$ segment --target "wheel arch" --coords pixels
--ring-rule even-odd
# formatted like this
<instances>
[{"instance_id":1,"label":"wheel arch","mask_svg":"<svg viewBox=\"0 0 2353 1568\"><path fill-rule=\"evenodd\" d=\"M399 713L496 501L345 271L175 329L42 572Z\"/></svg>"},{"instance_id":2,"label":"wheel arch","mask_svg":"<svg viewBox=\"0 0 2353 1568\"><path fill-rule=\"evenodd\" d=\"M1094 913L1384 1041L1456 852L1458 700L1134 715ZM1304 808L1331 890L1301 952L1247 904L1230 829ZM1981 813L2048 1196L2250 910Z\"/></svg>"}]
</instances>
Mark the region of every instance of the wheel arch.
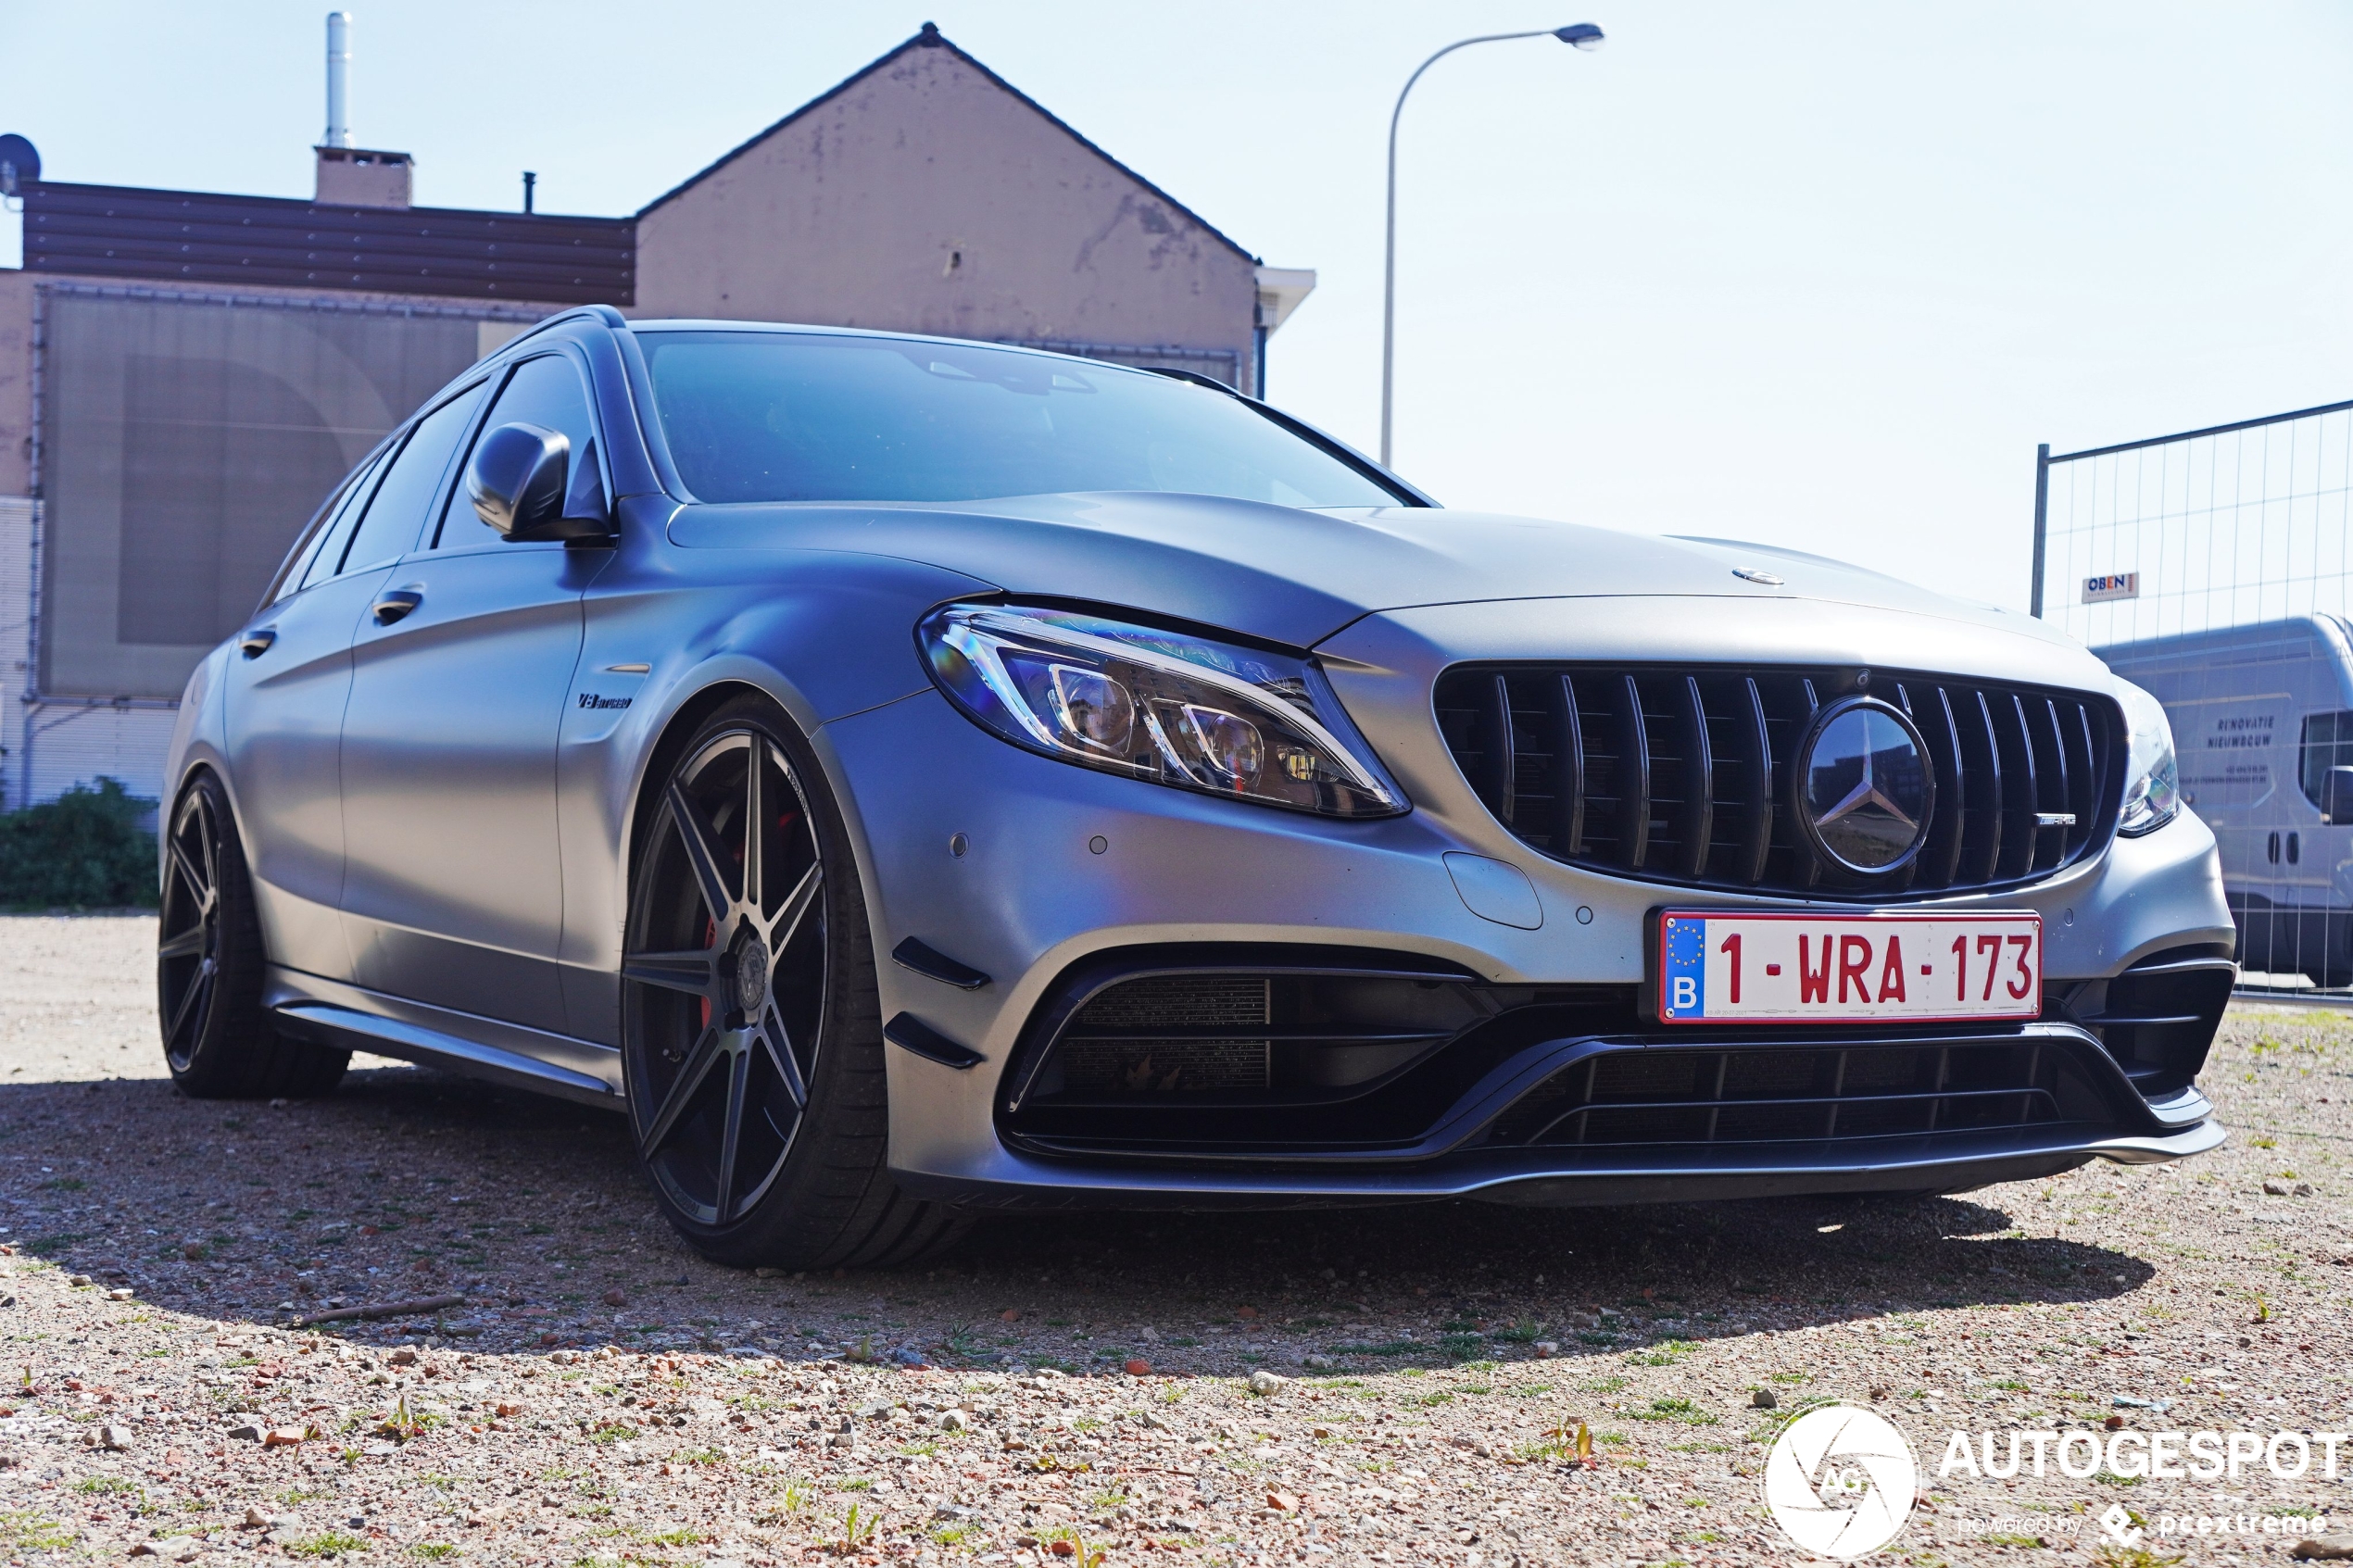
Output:
<instances>
[{"instance_id":1,"label":"wheel arch","mask_svg":"<svg viewBox=\"0 0 2353 1568\"><path fill-rule=\"evenodd\" d=\"M654 726L631 780L619 853L617 907L625 913L633 896L638 852L659 800L659 785L685 748L697 727L725 703L749 695L772 702L799 731L820 768L849 847L870 923L875 921L874 866L862 815L840 759L824 734L826 722L796 687L770 665L733 658L699 671L699 680L679 682L676 695Z\"/></svg>"},{"instance_id":2,"label":"wheel arch","mask_svg":"<svg viewBox=\"0 0 2353 1568\"><path fill-rule=\"evenodd\" d=\"M241 846L249 841L234 781L223 759L206 747L191 748L175 773L166 780L168 785L157 804L157 861L158 896L163 888L168 862L170 830L182 802L203 776L210 775L218 784L229 808L232 826L236 833Z\"/></svg>"}]
</instances>

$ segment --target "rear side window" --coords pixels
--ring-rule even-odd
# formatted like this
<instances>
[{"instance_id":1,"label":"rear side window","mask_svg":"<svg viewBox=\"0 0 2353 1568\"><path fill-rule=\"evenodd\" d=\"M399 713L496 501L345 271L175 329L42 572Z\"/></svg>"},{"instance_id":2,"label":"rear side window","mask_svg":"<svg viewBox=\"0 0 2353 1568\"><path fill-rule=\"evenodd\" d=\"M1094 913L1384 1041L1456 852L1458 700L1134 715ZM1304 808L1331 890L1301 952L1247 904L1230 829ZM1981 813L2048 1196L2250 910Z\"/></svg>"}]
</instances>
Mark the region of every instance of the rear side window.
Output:
<instances>
[{"instance_id":1,"label":"rear side window","mask_svg":"<svg viewBox=\"0 0 2353 1568\"><path fill-rule=\"evenodd\" d=\"M479 383L438 408L418 423L378 486L346 555L341 570L353 571L388 563L412 549L482 393Z\"/></svg>"},{"instance_id":2,"label":"rear side window","mask_svg":"<svg viewBox=\"0 0 2353 1568\"><path fill-rule=\"evenodd\" d=\"M2316 808L2322 805L2328 771L2336 766L2353 766L2353 710L2309 714L2303 720L2300 745L2300 784L2303 792Z\"/></svg>"},{"instance_id":3,"label":"rear side window","mask_svg":"<svg viewBox=\"0 0 2353 1568\"><path fill-rule=\"evenodd\" d=\"M594 471L598 462L593 417L582 376L568 357L557 353L527 359L514 369L481 427L484 433L509 423L528 423L564 434L571 445L570 476L575 495L584 471ZM455 548L503 542L500 535L478 519L459 484L453 486L434 547Z\"/></svg>"},{"instance_id":4,"label":"rear side window","mask_svg":"<svg viewBox=\"0 0 2353 1568\"><path fill-rule=\"evenodd\" d=\"M316 533L302 559L287 574L280 594L281 598L332 576L346 549L352 530L364 511L368 495L384 467L384 452L375 453L348 483L326 523Z\"/></svg>"}]
</instances>

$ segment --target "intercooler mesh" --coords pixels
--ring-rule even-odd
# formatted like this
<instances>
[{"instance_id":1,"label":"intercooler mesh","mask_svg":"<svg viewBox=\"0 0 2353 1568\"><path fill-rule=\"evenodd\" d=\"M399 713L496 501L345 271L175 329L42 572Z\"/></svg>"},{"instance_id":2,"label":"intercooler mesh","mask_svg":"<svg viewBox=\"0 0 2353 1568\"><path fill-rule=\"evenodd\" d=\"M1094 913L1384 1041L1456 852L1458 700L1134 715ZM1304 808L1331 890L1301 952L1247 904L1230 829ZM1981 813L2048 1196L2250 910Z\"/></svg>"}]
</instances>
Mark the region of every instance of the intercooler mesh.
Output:
<instances>
[{"instance_id":1,"label":"intercooler mesh","mask_svg":"<svg viewBox=\"0 0 2353 1568\"><path fill-rule=\"evenodd\" d=\"M1270 1081L1270 1045L1267 1039L1245 1037L1244 1032L1270 1024L1270 983L1264 977L1187 976L1130 981L1112 987L1088 1004L1077 1017L1059 1053L1068 1087L1139 1093L1265 1088ZM1230 1029L1231 1037L1202 1037Z\"/></svg>"}]
</instances>

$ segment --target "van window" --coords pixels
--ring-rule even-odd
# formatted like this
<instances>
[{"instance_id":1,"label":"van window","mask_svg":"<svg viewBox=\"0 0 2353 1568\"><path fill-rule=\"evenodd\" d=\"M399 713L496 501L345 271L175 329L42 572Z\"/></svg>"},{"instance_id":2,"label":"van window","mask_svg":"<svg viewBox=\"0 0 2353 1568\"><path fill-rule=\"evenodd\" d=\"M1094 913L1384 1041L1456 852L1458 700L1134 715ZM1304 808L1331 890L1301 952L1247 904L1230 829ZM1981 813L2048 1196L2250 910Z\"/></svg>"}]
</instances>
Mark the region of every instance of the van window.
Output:
<instances>
[{"instance_id":1,"label":"van window","mask_svg":"<svg viewBox=\"0 0 2353 1568\"><path fill-rule=\"evenodd\" d=\"M2330 769L2339 766L2353 766L2353 710L2310 714L2303 719L2300 746L2300 782L2303 792L2316 808L2322 804L2323 788Z\"/></svg>"}]
</instances>

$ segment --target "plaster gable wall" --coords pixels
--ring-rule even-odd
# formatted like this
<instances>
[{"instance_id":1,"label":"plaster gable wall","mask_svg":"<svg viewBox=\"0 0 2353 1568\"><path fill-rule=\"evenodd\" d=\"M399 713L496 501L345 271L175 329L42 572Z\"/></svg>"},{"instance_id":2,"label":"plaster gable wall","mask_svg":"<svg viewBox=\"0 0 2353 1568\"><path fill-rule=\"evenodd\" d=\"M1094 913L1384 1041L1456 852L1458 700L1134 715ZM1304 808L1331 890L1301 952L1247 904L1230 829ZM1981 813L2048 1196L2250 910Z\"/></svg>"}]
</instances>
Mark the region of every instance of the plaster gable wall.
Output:
<instances>
[{"instance_id":1,"label":"plaster gable wall","mask_svg":"<svg viewBox=\"0 0 2353 1568\"><path fill-rule=\"evenodd\" d=\"M1245 365L1252 352L1255 281L1250 259L944 46L910 49L641 216L636 314L810 322L990 339L1023 339L1233 350Z\"/></svg>"}]
</instances>

